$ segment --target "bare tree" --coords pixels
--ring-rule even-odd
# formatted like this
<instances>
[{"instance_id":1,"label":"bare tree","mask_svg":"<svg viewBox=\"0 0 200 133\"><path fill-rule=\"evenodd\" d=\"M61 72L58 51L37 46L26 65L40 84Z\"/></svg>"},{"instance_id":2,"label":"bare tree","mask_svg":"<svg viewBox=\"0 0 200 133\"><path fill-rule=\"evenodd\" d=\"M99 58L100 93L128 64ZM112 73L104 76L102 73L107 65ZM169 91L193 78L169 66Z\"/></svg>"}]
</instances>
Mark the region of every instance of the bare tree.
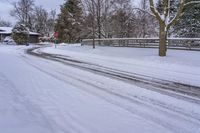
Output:
<instances>
[{"instance_id":1,"label":"bare tree","mask_svg":"<svg viewBox=\"0 0 200 133\"><path fill-rule=\"evenodd\" d=\"M135 26L137 30L137 34L136 36L141 38L152 37L157 37L158 35L157 29L159 28L157 26L158 24L156 20L152 15L150 12L149 14L150 10L149 5L149 1L147 0L141 0L140 3L139 7L137 8L134 7L134 9L136 12L137 18L137 22L136 26Z\"/></svg>"},{"instance_id":2,"label":"bare tree","mask_svg":"<svg viewBox=\"0 0 200 133\"><path fill-rule=\"evenodd\" d=\"M95 9L94 0L83 0L82 1L81 0L83 9L85 17L85 18L84 22L85 20L85 28L84 28L86 33L89 34L87 37L92 38L96 38L96 13Z\"/></svg>"},{"instance_id":3,"label":"bare tree","mask_svg":"<svg viewBox=\"0 0 200 133\"><path fill-rule=\"evenodd\" d=\"M170 18L170 9L171 7L170 0L163 0L162 12L159 13L155 6L154 0L149 0L150 6L150 8L153 14L158 21L159 23L159 40L160 38L159 45L159 56L166 56L167 47L166 49L167 43L167 33L170 27L176 23L183 14L184 12L183 13L184 6L189 5L187 4L192 4L199 3L200 1L191 1L187 3L186 4L185 0L179 0L178 8L176 13L174 17Z\"/></svg>"},{"instance_id":4,"label":"bare tree","mask_svg":"<svg viewBox=\"0 0 200 133\"><path fill-rule=\"evenodd\" d=\"M87 12L86 15L88 15L88 14L93 16L94 18L95 16L95 23L94 21L95 25L94 23L95 29L95 36L97 35L98 38L101 38L102 34L103 36L102 31L102 13L103 5L105 4L103 4L105 0L82 0L83 6L86 6L82 9L85 9L85 12Z\"/></svg>"},{"instance_id":5,"label":"bare tree","mask_svg":"<svg viewBox=\"0 0 200 133\"><path fill-rule=\"evenodd\" d=\"M135 14L133 10L132 9L132 5L131 0L83 0L82 1L84 8L86 18L85 20L87 21L86 26L89 31L90 29L92 34L93 32L92 27L94 27L95 31L94 33L96 38L102 38L121 37L134 37L136 33L136 26L135 28L136 21ZM88 19L88 18L92 18L95 17L95 19ZM92 21L93 20L94 24L93 26ZM94 6L94 12L93 9L93 4ZM92 35L89 37L92 38ZM90 23L90 27L88 27L89 25Z\"/></svg>"},{"instance_id":6,"label":"bare tree","mask_svg":"<svg viewBox=\"0 0 200 133\"><path fill-rule=\"evenodd\" d=\"M98 37L100 40L101 36L101 14L102 4L100 4L104 1L102 0L97 0L97 3L95 0L94 3L96 6L96 10L97 14L96 12L97 16L97 20L98 32Z\"/></svg>"},{"instance_id":7,"label":"bare tree","mask_svg":"<svg viewBox=\"0 0 200 133\"><path fill-rule=\"evenodd\" d=\"M53 34L56 21L56 10L51 10L49 13L48 17L47 26L47 31L48 35L46 36L50 36L50 34Z\"/></svg>"},{"instance_id":8,"label":"bare tree","mask_svg":"<svg viewBox=\"0 0 200 133\"><path fill-rule=\"evenodd\" d=\"M95 0L82 0L82 5L84 10L85 18L85 30L87 34L87 38L102 38L123 37L142 37L157 36L156 27L156 19L148 12L145 11L147 10L151 11L148 4L148 0L142 0L141 5L141 10L138 11L134 10L132 1L130 0L99 0L101 1ZM94 37L93 35L94 32Z\"/></svg>"},{"instance_id":9,"label":"bare tree","mask_svg":"<svg viewBox=\"0 0 200 133\"><path fill-rule=\"evenodd\" d=\"M115 37L129 37L133 36L131 35L133 31L132 30L130 24L131 25L133 26L132 28L134 28L134 26L132 24L134 23L134 14L132 8L131 1L129 0L114 0L113 3L113 13L111 17L112 21L112 27L114 28L112 28L115 35Z\"/></svg>"},{"instance_id":10,"label":"bare tree","mask_svg":"<svg viewBox=\"0 0 200 133\"><path fill-rule=\"evenodd\" d=\"M33 24L34 22L33 28L34 26L34 31L35 31L41 34L42 35L47 35L48 33L47 27L48 17L48 13L45 9L40 6L36 6L34 10L33 17L33 22L34 20Z\"/></svg>"},{"instance_id":11,"label":"bare tree","mask_svg":"<svg viewBox=\"0 0 200 133\"><path fill-rule=\"evenodd\" d=\"M147 22L148 24L147 20L148 22L147 17L147 13L146 12L142 12L141 18L142 22L141 20L142 30L141 28L142 32L141 31L142 35L141 35L144 39L146 37L148 33L147 32ZM148 6L147 8L147 0L142 0L141 3L141 7L143 10L147 10Z\"/></svg>"},{"instance_id":12,"label":"bare tree","mask_svg":"<svg viewBox=\"0 0 200 133\"><path fill-rule=\"evenodd\" d=\"M15 17L17 18L19 22L24 24L30 29L32 29L32 14L34 7L34 0L20 0L17 2L12 3L13 5L13 10L10 12L11 16Z\"/></svg>"},{"instance_id":13,"label":"bare tree","mask_svg":"<svg viewBox=\"0 0 200 133\"><path fill-rule=\"evenodd\" d=\"M102 27L102 31L101 33L104 38L108 38L112 37L112 33L111 18L113 10L113 5L112 0L104 0L102 11L102 17L101 21L102 25L101 23Z\"/></svg>"}]
</instances>

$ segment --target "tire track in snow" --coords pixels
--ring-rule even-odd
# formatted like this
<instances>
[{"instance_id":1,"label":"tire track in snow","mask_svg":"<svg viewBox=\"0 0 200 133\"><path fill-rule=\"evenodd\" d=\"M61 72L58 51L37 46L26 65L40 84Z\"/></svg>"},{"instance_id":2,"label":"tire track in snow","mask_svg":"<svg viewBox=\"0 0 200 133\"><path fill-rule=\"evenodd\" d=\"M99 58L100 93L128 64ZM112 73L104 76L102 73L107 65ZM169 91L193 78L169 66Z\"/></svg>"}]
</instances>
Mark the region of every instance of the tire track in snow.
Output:
<instances>
[{"instance_id":1,"label":"tire track in snow","mask_svg":"<svg viewBox=\"0 0 200 133\"><path fill-rule=\"evenodd\" d=\"M124 100L129 102L132 104L139 106L145 106L143 107L153 110L151 111L159 112L163 114L167 114L171 117L173 118L177 117L177 119L187 121L189 121L195 125L200 126L199 121L199 119L200 117L195 115L185 114L179 110L177 110L163 106L162 106L154 101L154 103L148 103L149 101L143 99L139 99L136 97L129 97L112 91L108 91L111 89L109 88L105 88L105 86L102 87L86 81L82 77L78 78L75 76L64 73L62 73L58 71L56 75L49 72L26 60L26 61L28 64L42 72L55 78L66 83L71 84L74 86L77 86L78 88L82 88L81 90L83 90L87 92L97 96L105 100L110 103L118 106L130 112L134 115L137 115L148 120L149 122L153 121L155 123L172 130L174 132L178 132L182 131L183 132L187 129L183 130L185 129L180 129L185 127L177 127L174 125L170 123L165 122L161 119L158 117L152 116L144 111L138 110L130 106L128 106L115 100L115 98L113 99L109 99L109 97L106 97L94 91L90 91L93 89L88 90L87 87L83 88L84 85L83 86L79 86L77 85L77 81L81 82L90 86L94 89L97 89L107 94L115 97L120 98L120 100L124 101ZM191 118L194 120L189 120L186 118ZM163 109L158 109L161 107ZM178 115L178 114L182 116L181 117L179 116ZM66 79L70 79L69 81ZM72 79L74 80L72 83Z\"/></svg>"},{"instance_id":2,"label":"tire track in snow","mask_svg":"<svg viewBox=\"0 0 200 133\"><path fill-rule=\"evenodd\" d=\"M200 87L198 86L194 86L180 83L176 82L169 81L156 78L144 75L133 73L127 73L127 72L114 69L94 64L73 59L70 57L56 54L52 54L44 53L40 51L40 47L37 47L29 49L26 52L29 54L39 57L63 63L63 64L68 65L74 67L92 72L96 74L100 74L101 75L106 76L125 81L126 82L131 83L138 86L143 88L147 88L155 91L179 98L186 99L192 102L199 103L200 105Z\"/></svg>"},{"instance_id":3,"label":"tire track in snow","mask_svg":"<svg viewBox=\"0 0 200 133\"><path fill-rule=\"evenodd\" d=\"M27 124L35 123L39 125L39 126L43 125L45 128L45 126L49 127L47 128L49 133L54 133L54 131L49 122L47 118L42 112L40 108L36 105L34 104L28 99L18 90L16 89L14 84L10 81L8 79L4 74L0 73L0 87L1 93L3 93L8 99L6 97L7 102L9 102L9 105L7 105L12 107L7 110L4 110L8 113L13 113L11 114L15 116L13 117L22 117L17 121L27 121ZM35 129L36 131L39 130L38 132L42 131L43 126L41 129ZM26 128L24 125L23 127L19 127L22 128ZM19 122L18 124L20 124ZM12 121L11 122L12 124Z\"/></svg>"}]
</instances>

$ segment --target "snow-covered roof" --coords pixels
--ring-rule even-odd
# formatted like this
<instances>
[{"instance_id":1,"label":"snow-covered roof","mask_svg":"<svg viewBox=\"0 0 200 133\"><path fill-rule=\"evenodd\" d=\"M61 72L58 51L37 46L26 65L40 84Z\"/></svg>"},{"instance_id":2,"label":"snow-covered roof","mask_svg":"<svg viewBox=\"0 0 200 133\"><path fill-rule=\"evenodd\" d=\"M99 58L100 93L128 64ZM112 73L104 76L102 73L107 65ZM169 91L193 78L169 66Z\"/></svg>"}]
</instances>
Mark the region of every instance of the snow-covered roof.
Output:
<instances>
[{"instance_id":1,"label":"snow-covered roof","mask_svg":"<svg viewBox=\"0 0 200 133\"><path fill-rule=\"evenodd\" d=\"M12 32L12 27L0 27L0 33L7 34L11 34Z\"/></svg>"},{"instance_id":2,"label":"snow-covered roof","mask_svg":"<svg viewBox=\"0 0 200 133\"><path fill-rule=\"evenodd\" d=\"M0 34L11 34L12 32L13 27L0 27ZM33 32L29 32L30 35L39 35L39 33Z\"/></svg>"}]
</instances>

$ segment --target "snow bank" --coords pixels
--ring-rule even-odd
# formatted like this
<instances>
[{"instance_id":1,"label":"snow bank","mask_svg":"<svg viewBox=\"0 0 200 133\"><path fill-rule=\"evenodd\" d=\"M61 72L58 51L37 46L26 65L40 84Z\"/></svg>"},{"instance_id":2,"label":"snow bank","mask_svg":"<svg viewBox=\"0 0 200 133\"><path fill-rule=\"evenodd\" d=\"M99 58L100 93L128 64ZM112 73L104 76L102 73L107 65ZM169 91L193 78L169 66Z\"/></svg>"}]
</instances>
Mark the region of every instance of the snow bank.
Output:
<instances>
[{"instance_id":1,"label":"snow bank","mask_svg":"<svg viewBox=\"0 0 200 133\"><path fill-rule=\"evenodd\" d=\"M65 43L61 43L57 45L62 46L81 46L81 44L80 43L72 44Z\"/></svg>"},{"instance_id":2,"label":"snow bank","mask_svg":"<svg viewBox=\"0 0 200 133\"><path fill-rule=\"evenodd\" d=\"M44 52L60 54L70 56L73 58L89 62L95 63L100 65L117 69L133 73L137 73L159 78L164 79L200 86L200 54L198 51L168 50L168 54L167 57L158 57L158 49L131 48L115 47L98 47L94 49L90 46L82 46L78 45L68 45L60 46L56 49L52 47L43 49Z\"/></svg>"}]
</instances>

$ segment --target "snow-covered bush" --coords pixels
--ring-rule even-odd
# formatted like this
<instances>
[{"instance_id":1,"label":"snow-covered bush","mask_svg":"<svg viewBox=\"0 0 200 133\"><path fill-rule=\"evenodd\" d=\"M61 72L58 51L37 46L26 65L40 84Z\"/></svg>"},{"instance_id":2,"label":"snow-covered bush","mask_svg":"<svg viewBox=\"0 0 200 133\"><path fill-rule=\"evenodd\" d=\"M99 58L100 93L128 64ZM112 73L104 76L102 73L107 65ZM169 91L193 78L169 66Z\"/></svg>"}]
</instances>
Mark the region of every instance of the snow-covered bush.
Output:
<instances>
[{"instance_id":1,"label":"snow-covered bush","mask_svg":"<svg viewBox=\"0 0 200 133\"><path fill-rule=\"evenodd\" d=\"M29 35L29 31L27 27L25 25L21 24L17 23L19 24L16 24L12 31L12 37L15 42L19 45L23 45L28 43Z\"/></svg>"},{"instance_id":2,"label":"snow-covered bush","mask_svg":"<svg viewBox=\"0 0 200 133\"><path fill-rule=\"evenodd\" d=\"M15 45L16 44L12 38L11 36L8 36L4 38L3 42L4 44Z\"/></svg>"}]
</instances>

